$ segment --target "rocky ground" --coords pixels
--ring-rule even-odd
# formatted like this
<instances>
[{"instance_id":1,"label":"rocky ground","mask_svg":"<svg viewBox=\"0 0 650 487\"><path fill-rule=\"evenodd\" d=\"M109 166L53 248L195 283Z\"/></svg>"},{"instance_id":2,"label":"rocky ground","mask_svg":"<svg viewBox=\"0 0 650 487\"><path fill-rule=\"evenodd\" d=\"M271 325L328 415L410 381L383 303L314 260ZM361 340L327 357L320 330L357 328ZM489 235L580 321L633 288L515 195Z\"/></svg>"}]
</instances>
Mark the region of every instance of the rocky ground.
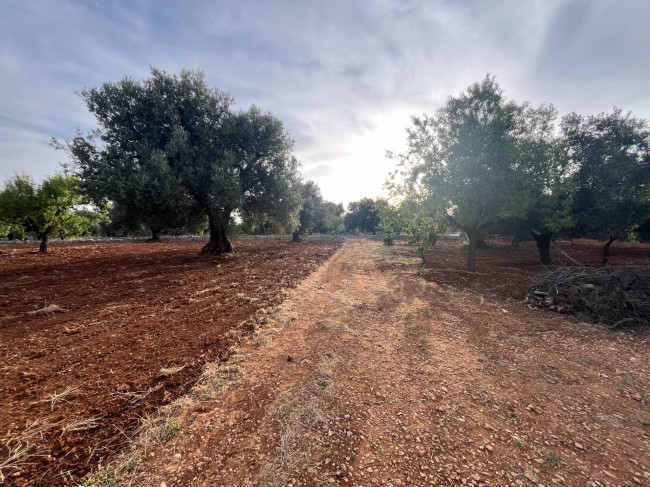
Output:
<instances>
[{"instance_id":1,"label":"rocky ground","mask_svg":"<svg viewBox=\"0 0 650 487\"><path fill-rule=\"evenodd\" d=\"M208 367L189 394L148 419L123 454L89 480L86 485L105 485L117 477L126 485L182 486L443 485L543 486L550 485L603 486L650 485L650 338L647 332L609 330L582 322L579 318L528 308L511 282L520 269L511 257L507 266L485 266L472 276L457 267L441 273L452 251L444 246L430 252L428 265L423 267L416 249L402 245L390 248L368 241L347 241L341 250L289 294L281 306L256 312L254 334L234 349L227 362ZM462 256L456 248L454 260Z\"/></svg>"}]
</instances>

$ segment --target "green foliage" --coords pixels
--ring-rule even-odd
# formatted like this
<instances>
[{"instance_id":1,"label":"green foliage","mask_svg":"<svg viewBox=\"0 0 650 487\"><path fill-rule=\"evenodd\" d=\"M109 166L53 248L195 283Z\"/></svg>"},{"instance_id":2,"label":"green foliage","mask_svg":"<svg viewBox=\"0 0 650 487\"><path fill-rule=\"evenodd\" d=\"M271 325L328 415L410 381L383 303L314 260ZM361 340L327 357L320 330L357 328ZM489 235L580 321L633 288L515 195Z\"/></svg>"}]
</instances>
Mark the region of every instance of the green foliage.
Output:
<instances>
[{"instance_id":1,"label":"green foliage","mask_svg":"<svg viewBox=\"0 0 650 487\"><path fill-rule=\"evenodd\" d=\"M301 191L302 207L299 214L299 225L298 230L299 234L314 233L334 233L340 227L341 217L344 211L342 204L337 204L324 200L316 183L312 181L308 181L305 183L301 183Z\"/></svg>"},{"instance_id":2,"label":"green foliage","mask_svg":"<svg viewBox=\"0 0 650 487\"><path fill-rule=\"evenodd\" d=\"M435 245L438 234L446 230L447 224L441 213L434 208L427 207L426 202L417 201L415 195L403 199L398 205L391 205L387 200L377 199L376 206L380 221L379 230L391 236L400 234L412 236L410 244L420 243L426 246Z\"/></svg>"},{"instance_id":3,"label":"green foliage","mask_svg":"<svg viewBox=\"0 0 650 487\"><path fill-rule=\"evenodd\" d=\"M633 239L639 234L635 231L650 220L650 131L645 120L634 118L630 113L624 114L618 108L611 113L585 117L573 113L563 118L562 130L574 173L573 179L576 188L573 208L577 224L572 235L604 240L610 238Z\"/></svg>"},{"instance_id":4,"label":"green foliage","mask_svg":"<svg viewBox=\"0 0 650 487\"><path fill-rule=\"evenodd\" d=\"M45 252L47 248L47 241L50 236L65 237L72 237L82 235L90 227L90 220L84 215L74 211L75 207L82 203L79 188L78 180L72 176L57 174L44 180L40 185L27 176L17 175L7 181L0 195L0 227L7 236L10 232L29 233L35 234L42 240L41 251Z\"/></svg>"},{"instance_id":5,"label":"green foliage","mask_svg":"<svg viewBox=\"0 0 650 487\"><path fill-rule=\"evenodd\" d=\"M299 203L297 161L292 154L293 141L277 118L254 107L235 113L230 110L233 99L229 94L208 86L201 72L186 71L174 76L152 67L150 78L140 81L128 78L83 91L81 95L100 127L86 136L79 134L65 143L56 145L67 150L85 191L97 203L114 203L130 225L147 224L154 235L166 228L177 228L189 219L207 215L210 227L210 241L204 252L231 251L227 233L233 214L250 215L260 213L288 225L297 220Z\"/></svg>"},{"instance_id":6,"label":"green foliage","mask_svg":"<svg viewBox=\"0 0 650 487\"><path fill-rule=\"evenodd\" d=\"M376 233L380 223L378 211L375 206L375 201L370 198L364 198L359 201L351 202L348 206L348 211L344 218L344 224L346 232L352 233L356 231L364 233Z\"/></svg>"},{"instance_id":7,"label":"green foliage","mask_svg":"<svg viewBox=\"0 0 650 487\"><path fill-rule=\"evenodd\" d=\"M565 145L558 132L555 122L558 112L550 105L543 105L537 109L526 108L523 117L523 128L517 139L516 152L521 187L525 189L521 194L518 212L514 212L510 217L501 219L489 228L491 232L512 237L515 247L521 241L533 238L537 241L540 252L540 261L544 264L551 264L550 255L550 242L558 236L568 235L575 224L573 212L573 200L575 185L571 179L572 169Z\"/></svg>"},{"instance_id":8,"label":"green foliage","mask_svg":"<svg viewBox=\"0 0 650 487\"><path fill-rule=\"evenodd\" d=\"M228 159L226 167L235 175L233 185L225 193L226 198L219 198L224 208L238 209L249 215L263 213L277 225L287 228L295 227L299 218L301 195L301 188L298 172L298 161L292 154L294 141L285 130L281 121L269 113L264 113L258 108L254 106L247 110L228 117L225 126L225 136Z\"/></svg>"},{"instance_id":9,"label":"green foliage","mask_svg":"<svg viewBox=\"0 0 650 487\"><path fill-rule=\"evenodd\" d=\"M433 116L412 117L413 125L408 132L408 152L400 158L401 173L405 178L402 184L391 183L394 189L407 196L416 195L419 202L437 210L455 227L462 229L469 239L468 268L474 270L474 250L479 239L492 227L501 222L527 220L531 212L545 197L549 208L559 206L553 201L560 196L554 192L555 176L548 158L555 147L551 136L555 111L551 106L543 105L536 109L506 99L494 78L487 76L483 81L472 85L457 97L450 97L445 105Z\"/></svg>"}]
</instances>

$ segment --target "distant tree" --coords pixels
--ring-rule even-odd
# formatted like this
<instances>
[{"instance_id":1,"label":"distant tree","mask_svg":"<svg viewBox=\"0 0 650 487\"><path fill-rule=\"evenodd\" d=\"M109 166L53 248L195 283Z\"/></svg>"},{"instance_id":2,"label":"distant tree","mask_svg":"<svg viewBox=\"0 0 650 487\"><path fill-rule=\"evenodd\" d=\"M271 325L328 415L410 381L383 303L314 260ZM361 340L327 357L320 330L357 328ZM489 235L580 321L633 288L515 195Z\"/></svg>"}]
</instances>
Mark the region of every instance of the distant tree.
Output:
<instances>
[{"instance_id":1,"label":"distant tree","mask_svg":"<svg viewBox=\"0 0 650 487\"><path fill-rule=\"evenodd\" d=\"M312 180L305 183L301 183L300 188L302 206L299 213L299 223L293 232L292 239L293 242L300 242L300 236L310 232L325 219L325 214L323 204L323 199L320 192L320 188Z\"/></svg>"},{"instance_id":2,"label":"distant tree","mask_svg":"<svg viewBox=\"0 0 650 487\"><path fill-rule=\"evenodd\" d=\"M75 210L76 215L80 217L85 218L89 221L89 227L83 232L82 236L88 236L103 237L107 236L106 232L106 228L110 226L112 222L111 223L109 208L105 207L101 209L86 206L76 209Z\"/></svg>"},{"instance_id":3,"label":"distant tree","mask_svg":"<svg viewBox=\"0 0 650 487\"><path fill-rule=\"evenodd\" d=\"M378 228L380 222L378 212L375 206L375 201L371 198L364 198L355 202L351 202L348 206L348 210L344 218L345 231L350 232L359 231L365 233L371 233L375 234Z\"/></svg>"},{"instance_id":4,"label":"distant tree","mask_svg":"<svg viewBox=\"0 0 650 487\"><path fill-rule=\"evenodd\" d=\"M340 225L340 219L343 212L344 212L342 204L337 204L324 200L321 194L320 189L316 183L311 180L301 184L301 196L302 206L300 210L298 225L294 230L292 240L296 242L300 241L300 236L309 233L329 233L336 230Z\"/></svg>"},{"instance_id":5,"label":"distant tree","mask_svg":"<svg viewBox=\"0 0 650 487\"><path fill-rule=\"evenodd\" d=\"M314 231L318 233L328 233L333 234L342 233L344 230L343 214L346 213L342 203L336 203L328 201L324 201L326 218L322 221L320 226L315 226Z\"/></svg>"},{"instance_id":6,"label":"distant tree","mask_svg":"<svg viewBox=\"0 0 650 487\"><path fill-rule=\"evenodd\" d=\"M408 131L408 152L401 157L400 167L405 179L404 187L443 212L451 225L466 232L469 242L467 265L469 270L475 270L475 251L479 240L495 223L512 218L522 218L532 203L530 182L517 149L527 128L526 121L531 112L526 104L521 105L506 99L496 81L488 75L484 80L471 86L457 97L450 97L444 106L433 116L412 117L413 125Z\"/></svg>"},{"instance_id":7,"label":"distant tree","mask_svg":"<svg viewBox=\"0 0 650 487\"><path fill-rule=\"evenodd\" d=\"M435 245L439 233L445 231L448 225L442 214L434 208L430 208L426 203L415 199L405 199L394 205L383 199L377 199L376 204L380 220L379 230L386 234L385 243L392 243L394 237L399 234L411 236L410 244L420 244L421 247Z\"/></svg>"},{"instance_id":8,"label":"distant tree","mask_svg":"<svg viewBox=\"0 0 650 487\"><path fill-rule=\"evenodd\" d=\"M645 120L632 117L630 113L624 114L616 107L612 113L586 117L572 113L563 118L562 129L575 173L573 179L576 189L572 207L577 221L574 235L607 241L603 251L603 263L607 263L610 255L609 247L615 240L634 238L636 230L650 219L650 131Z\"/></svg>"},{"instance_id":9,"label":"distant tree","mask_svg":"<svg viewBox=\"0 0 650 487\"><path fill-rule=\"evenodd\" d=\"M201 72L182 71L180 75L174 75L152 68L150 78L140 81L125 78L121 81L82 91L81 95L100 127L87 136L79 134L65 144L72 157L73 166L89 196L118 204L131 216L138 214L137 220L147 223L154 233L175 226L178 222L197 212L207 215L210 228L210 239L203 249L204 253L229 252L233 249L227 234L232 217L236 212L247 213L266 212L277 218L296 219L298 196L295 189L298 163L292 153L293 142L277 118L256 108L236 113L230 111L232 96L208 86Z\"/></svg>"},{"instance_id":10,"label":"distant tree","mask_svg":"<svg viewBox=\"0 0 650 487\"><path fill-rule=\"evenodd\" d=\"M90 227L89 219L75 212L75 207L82 203L78 181L75 177L64 175L55 175L44 180L40 185L27 176L16 175L6 182L0 196L0 225L7 229L18 229L23 232L36 234L41 241L39 252L47 252L49 239L52 236L71 237L80 235Z\"/></svg>"}]
</instances>

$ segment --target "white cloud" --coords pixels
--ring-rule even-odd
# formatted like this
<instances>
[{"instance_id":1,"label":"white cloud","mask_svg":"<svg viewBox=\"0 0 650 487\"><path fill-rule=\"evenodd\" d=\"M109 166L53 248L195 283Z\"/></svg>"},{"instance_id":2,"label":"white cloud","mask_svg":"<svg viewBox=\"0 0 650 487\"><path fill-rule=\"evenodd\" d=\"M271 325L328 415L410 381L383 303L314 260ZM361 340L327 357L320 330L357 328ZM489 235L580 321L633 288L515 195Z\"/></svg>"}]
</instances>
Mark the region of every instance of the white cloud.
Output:
<instances>
[{"instance_id":1,"label":"white cloud","mask_svg":"<svg viewBox=\"0 0 650 487\"><path fill-rule=\"evenodd\" d=\"M647 1L606 2L568 1L388 1L352 2L341 0L323 3L286 1L268 2L122 2L88 3L9 0L2 9L9 14L0 19L0 61L4 71L0 83L0 142L0 172L5 176L24 166L37 177L52 172L61 156L43 144L51 136L72 136L75 126L90 129L93 121L75 91L126 76L146 77L150 64L174 72L184 68L202 68L209 82L231 92L242 109L253 103L281 117L294 137L305 177L316 179L325 197L340 203L378 194L392 163L384 158L385 149L401 150L410 115L431 111L489 72L495 75L509 97L536 103L553 102L562 113L575 110L586 114L608 110L615 104L642 117L650 117L650 96L645 85L650 74L650 32L645 25L650 9Z\"/></svg>"}]
</instances>

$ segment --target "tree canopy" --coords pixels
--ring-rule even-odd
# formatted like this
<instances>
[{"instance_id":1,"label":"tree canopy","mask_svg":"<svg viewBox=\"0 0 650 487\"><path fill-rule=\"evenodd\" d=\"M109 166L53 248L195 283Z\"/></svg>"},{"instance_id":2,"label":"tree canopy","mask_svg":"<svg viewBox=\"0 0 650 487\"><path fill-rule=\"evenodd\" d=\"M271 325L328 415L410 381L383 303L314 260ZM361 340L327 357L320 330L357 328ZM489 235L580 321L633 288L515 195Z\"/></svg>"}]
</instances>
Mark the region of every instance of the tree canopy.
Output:
<instances>
[{"instance_id":1,"label":"tree canopy","mask_svg":"<svg viewBox=\"0 0 650 487\"><path fill-rule=\"evenodd\" d=\"M575 187L573 210L576 221L573 235L609 241L605 248L604 263L609 259L609 246L614 240L635 238L637 229L650 219L650 132L645 121L632 117L630 113L625 114L618 108L611 113L585 117L572 113L563 118L562 130L571 164L574 170L573 180Z\"/></svg>"},{"instance_id":2,"label":"tree canopy","mask_svg":"<svg viewBox=\"0 0 650 487\"><path fill-rule=\"evenodd\" d=\"M169 226L195 212L207 215L210 227L210 240L202 250L207 253L229 252L232 247L227 235L232 216L237 211L250 213L261 212L275 213L277 218L296 219L299 199L296 188L298 163L292 153L293 140L286 132L281 121L256 107L237 112L230 110L233 100L230 94L208 86L200 71L183 71L177 76L152 68L150 77L139 82L129 78L82 91L81 96L96 119L99 127L88 135L78 134L64 145L72 157L73 165L85 191L97 201L111 201L141 214L141 220L150 225Z\"/></svg>"},{"instance_id":3,"label":"tree canopy","mask_svg":"<svg viewBox=\"0 0 650 487\"><path fill-rule=\"evenodd\" d=\"M495 80L488 75L483 81L474 84L458 96L449 98L445 105L432 116L412 117L413 125L408 131L408 151L399 158L400 170L387 182L394 194L405 200L417 200L419 205L441 210L452 225L464 231L469 239L468 268L474 270L476 244L483 234L494 231L520 239L532 236L537 242L542 264L551 264L549 243L558 236L588 237L609 240L605 247L605 263L608 257L608 247L614 239L646 236L650 214L650 133L646 122L616 109L610 114L585 117L573 113L564 117L559 128L556 122L557 114L552 105L542 105L537 108L507 100Z\"/></svg>"},{"instance_id":4,"label":"tree canopy","mask_svg":"<svg viewBox=\"0 0 650 487\"><path fill-rule=\"evenodd\" d=\"M408 152L400 158L407 191L420 193L422 199L443 210L452 225L463 230L469 238L468 269L475 270L475 248L480 235L490 226L501 220L523 216L531 201L529 188L526 184L527 172L518 153L519 144L534 121L531 115L537 112L526 106L507 100L495 80L488 75L483 81L473 84L457 97L450 97L444 106L432 116L412 117L413 126L408 130Z\"/></svg>"},{"instance_id":5,"label":"tree canopy","mask_svg":"<svg viewBox=\"0 0 650 487\"><path fill-rule=\"evenodd\" d=\"M3 189L0 193L0 229L4 228L4 232L17 231L24 233L34 233L41 241L39 252L47 252L49 237L54 236L71 237L80 235L90 227L90 220L74 211L75 207L82 203L78 180L73 176L57 174L44 180L40 184L27 176L17 175L6 181Z\"/></svg>"},{"instance_id":6,"label":"tree canopy","mask_svg":"<svg viewBox=\"0 0 650 487\"><path fill-rule=\"evenodd\" d=\"M353 232L357 231L365 233L376 233L380 222L375 200L371 198L362 198L361 200L352 202L348 205L347 212L344 217L345 230L348 232Z\"/></svg>"},{"instance_id":7,"label":"tree canopy","mask_svg":"<svg viewBox=\"0 0 650 487\"><path fill-rule=\"evenodd\" d=\"M337 204L327 201L322 197L320 189L316 183L312 181L308 181L300 184L301 190L301 198L302 204L299 215L299 224L294 231L293 236L293 241L298 241L300 236L309 233L327 233L340 231L341 221L341 216L344 211L342 204Z\"/></svg>"}]
</instances>

